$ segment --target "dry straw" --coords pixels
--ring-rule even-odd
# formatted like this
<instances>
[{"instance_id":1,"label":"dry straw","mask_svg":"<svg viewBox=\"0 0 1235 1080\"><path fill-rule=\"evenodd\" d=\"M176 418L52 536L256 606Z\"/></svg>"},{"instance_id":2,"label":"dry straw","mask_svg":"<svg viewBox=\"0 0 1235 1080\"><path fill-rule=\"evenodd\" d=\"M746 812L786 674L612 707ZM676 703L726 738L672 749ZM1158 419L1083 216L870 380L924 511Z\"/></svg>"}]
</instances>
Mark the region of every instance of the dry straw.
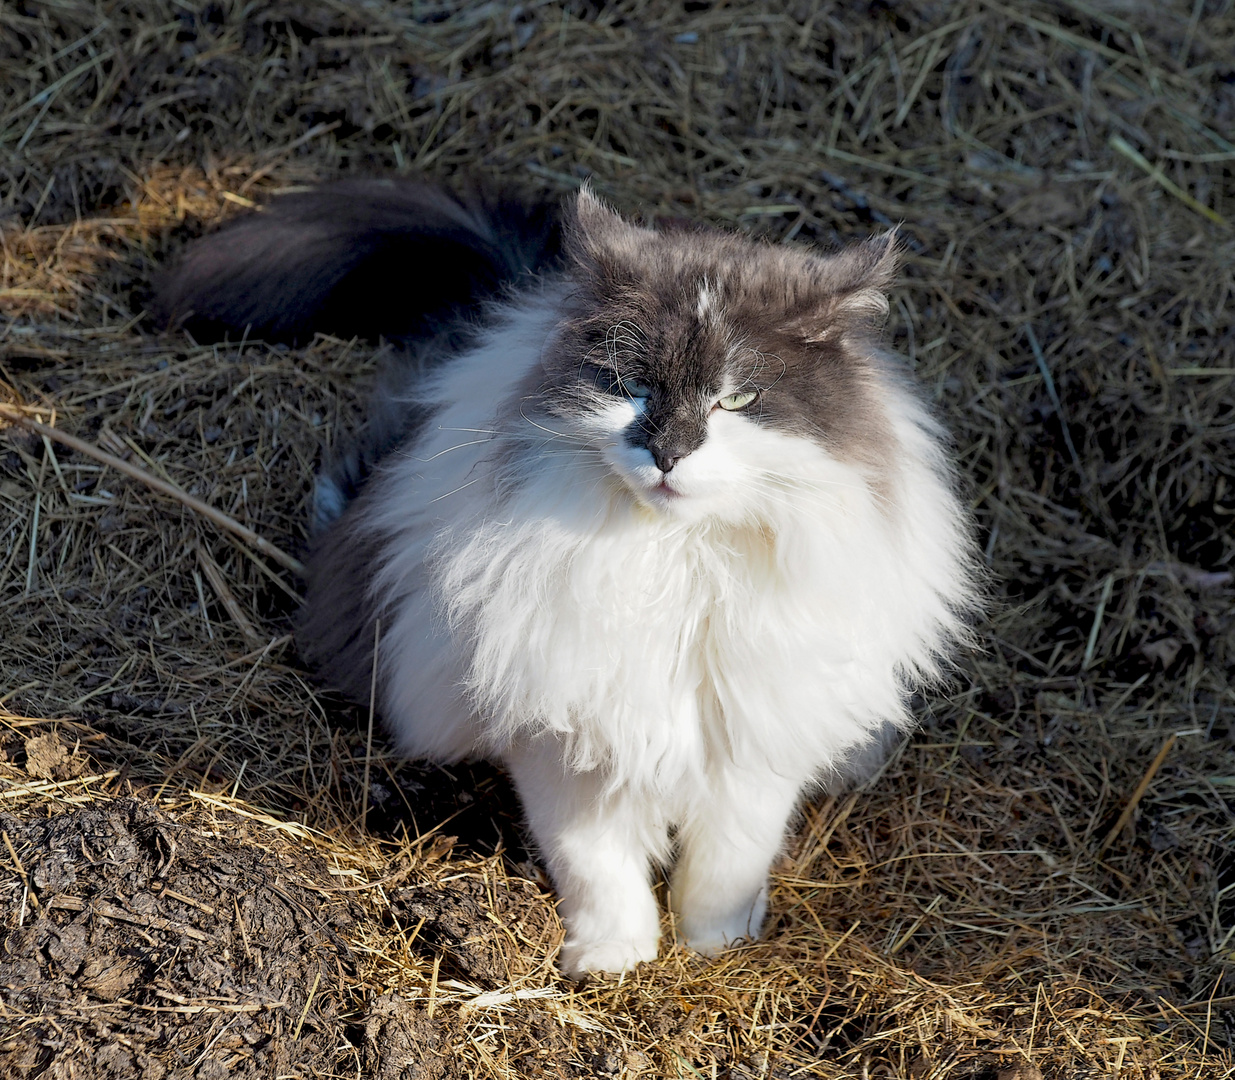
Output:
<instances>
[{"instance_id":1,"label":"dry straw","mask_svg":"<svg viewBox=\"0 0 1235 1080\"><path fill-rule=\"evenodd\" d=\"M25 823L134 791L270 855L311 849L357 908L341 939L358 959L350 976L328 967L287 992L307 1036L328 1004L355 1025L395 1031L390 992L425 1005L412 1038L431 1076L636 1075L683 1077L1217 1077L1233 1075L1235 696L1231 687L1235 474L1235 13L1229 0L831 3L309 3L115 4L63 0L0 7L0 696L14 740L0 810ZM824 246L899 222L911 254L888 331L950 427L1002 599L954 689L922 704L923 730L869 791L812 805L777 871L768 937L710 963L676 950L618 983L570 987L552 968L558 932L542 895L488 921L506 981L470 984L429 941L437 917L398 891L467 896L492 913L527 885L513 806L492 773L466 768L452 781L366 744L365 715L318 691L297 661L290 632L311 476L320 452L354 430L375 364L372 346L323 338L298 351L247 342L204 348L141 317L150 273L183 240L283 189L355 171L477 172L563 195L588 176L618 206L651 219L695 219ZM73 778L38 780L24 772L24 741L50 718L103 761ZM4 930L32 917L32 851L0 849ZM313 1067L389 1076L372 1046ZM8 1004L22 1031L43 1030L38 1012ZM356 831L364 809L380 840Z\"/></svg>"}]
</instances>

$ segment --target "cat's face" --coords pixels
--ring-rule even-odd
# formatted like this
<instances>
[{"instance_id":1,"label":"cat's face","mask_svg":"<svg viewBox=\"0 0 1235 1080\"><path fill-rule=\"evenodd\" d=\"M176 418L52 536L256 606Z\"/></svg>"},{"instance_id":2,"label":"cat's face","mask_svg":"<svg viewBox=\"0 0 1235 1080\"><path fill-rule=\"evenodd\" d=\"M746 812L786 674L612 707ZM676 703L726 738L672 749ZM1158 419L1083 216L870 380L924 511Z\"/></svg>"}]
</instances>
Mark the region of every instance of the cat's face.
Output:
<instances>
[{"instance_id":1,"label":"cat's face","mask_svg":"<svg viewBox=\"0 0 1235 1080\"><path fill-rule=\"evenodd\" d=\"M639 504L690 521L714 515L740 519L752 504L799 476L802 456L823 457L875 473L886 465L887 432L879 387L888 378L872 346L887 308L882 292L895 269L896 249L888 238L871 241L827 258L715 232L657 232L628 224L586 192L579 199L571 246L579 284L537 394L544 409L626 486Z\"/></svg>"}]
</instances>

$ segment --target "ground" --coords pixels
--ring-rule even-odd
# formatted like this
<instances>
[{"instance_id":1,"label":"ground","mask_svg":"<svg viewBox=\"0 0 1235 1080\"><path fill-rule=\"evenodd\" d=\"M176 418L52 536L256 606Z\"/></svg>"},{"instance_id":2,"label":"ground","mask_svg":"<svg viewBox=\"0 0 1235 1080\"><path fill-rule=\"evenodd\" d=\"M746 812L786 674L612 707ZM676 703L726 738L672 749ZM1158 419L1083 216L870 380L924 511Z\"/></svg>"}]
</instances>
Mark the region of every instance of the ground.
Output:
<instances>
[{"instance_id":1,"label":"ground","mask_svg":"<svg viewBox=\"0 0 1235 1080\"><path fill-rule=\"evenodd\" d=\"M1235 1076L1232 616L1235 497L1235 12L1222 0L743 3L209 3L57 1L0 7L0 702L0 1074L7 1076L672 1077L1188 1078ZM480 763L448 770L398 760L366 715L317 686L297 658L292 631L312 474L322 452L356 430L376 363L373 344L322 338L299 350L246 341L203 347L143 314L153 274L188 239L288 188L346 173L482 174L560 197L588 176L605 199L647 221L704 221L791 243L829 245L899 224L909 255L887 331L952 434L995 595L955 681L918 702L921 729L870 788L810 803L774 875L766 938L710 961L675 948L622 981L564 982L553 964L562 931L505 779ZM207 506L156 490L153 475Z\"/></svg>"}]
</instances>

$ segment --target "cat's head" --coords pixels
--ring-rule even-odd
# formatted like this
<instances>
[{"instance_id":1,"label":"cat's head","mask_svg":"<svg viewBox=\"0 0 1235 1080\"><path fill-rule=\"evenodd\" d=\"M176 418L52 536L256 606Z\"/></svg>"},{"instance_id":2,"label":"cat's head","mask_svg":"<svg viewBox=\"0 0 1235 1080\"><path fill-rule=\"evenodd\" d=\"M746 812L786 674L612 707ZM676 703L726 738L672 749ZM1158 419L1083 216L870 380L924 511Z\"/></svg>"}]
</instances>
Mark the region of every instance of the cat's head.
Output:
<instances>
[{"instance_id":1,"label":"cat's head","mask_svg":"<svg viewBox=\"0 0 1235 1080\"><path fill-rule=\"evenodd\" d=\"M627 222L585 189L579 194L567 240L575 288L568 302L568 315L546 359L545 378L536 395L547 413L611 471L641 504L679 518L744 517L763 500L790 497L792 486L819 482L827 467L877 486L890 450L887 410L891 376L876 344L889 308L884 294L895 274L900 254L892 233L825 255L712 230L653 230Z\"/></svg>"}]
</instances>

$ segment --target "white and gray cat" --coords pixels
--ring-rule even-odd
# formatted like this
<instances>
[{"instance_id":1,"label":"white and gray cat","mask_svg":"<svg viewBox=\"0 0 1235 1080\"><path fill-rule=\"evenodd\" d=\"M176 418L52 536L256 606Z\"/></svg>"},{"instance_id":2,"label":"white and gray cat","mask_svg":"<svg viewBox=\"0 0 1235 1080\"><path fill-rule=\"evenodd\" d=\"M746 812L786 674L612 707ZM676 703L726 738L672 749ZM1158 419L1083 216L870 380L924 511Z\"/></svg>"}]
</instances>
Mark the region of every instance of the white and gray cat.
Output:
<instances>
[{"instance_id":1,"label":"white and gray cat","mask_svg":"<svg viewBox=\"0 0 1235 1080\"><path fill-rule=\"evenodd\" d=\"M874 771L896 731L909 728L908 695L938 677L979 599L969 516L958 498L941 431L879 339L899 252L889 235L827 255L708 230L655 230L627 222L585 189L562 214L408 181L351 181L284 198L195 246L159 292L162 313L197 329L305 339L315 329L396 337L405 359L376 401L374 419L355 450L319 476L300 651L337 688L367 702L378 618L377 702L390 732L406 754L447 762L478 755L508 768L562 903L565 973L618 972L657 956L661 922L650 881L655 868L672 864L669 891L679 936L707 954L761 931L770 869L802 794Z\"/></svg>"}]
</instances>

